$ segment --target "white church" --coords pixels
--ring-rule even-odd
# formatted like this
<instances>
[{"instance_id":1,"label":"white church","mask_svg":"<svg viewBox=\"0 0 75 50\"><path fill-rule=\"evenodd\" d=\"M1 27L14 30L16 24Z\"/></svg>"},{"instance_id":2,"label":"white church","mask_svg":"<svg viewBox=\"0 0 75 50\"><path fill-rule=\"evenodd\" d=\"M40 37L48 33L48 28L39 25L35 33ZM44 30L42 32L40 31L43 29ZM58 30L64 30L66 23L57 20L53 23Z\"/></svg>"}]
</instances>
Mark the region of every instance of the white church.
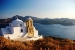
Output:
<instances>
[{"instance_id":1,"label":"white church","mask_svg":"<svg viewBox=\"0 0 75 50\"><path fill-rule=\"evenodd\" d=\"M1 28L2 33L5 38L15 39L24 38L26 39L24 40L29 40L27 39L32 40L36 40L42 38L42 35L38 35L38 29L37 31L33 25L33 20L29 17L26 21L26 22L21 21L23 20L18 19L18 18L14 20L10 23L8 24L10 25L5 28Z\"/></svg>"}]
</instances>

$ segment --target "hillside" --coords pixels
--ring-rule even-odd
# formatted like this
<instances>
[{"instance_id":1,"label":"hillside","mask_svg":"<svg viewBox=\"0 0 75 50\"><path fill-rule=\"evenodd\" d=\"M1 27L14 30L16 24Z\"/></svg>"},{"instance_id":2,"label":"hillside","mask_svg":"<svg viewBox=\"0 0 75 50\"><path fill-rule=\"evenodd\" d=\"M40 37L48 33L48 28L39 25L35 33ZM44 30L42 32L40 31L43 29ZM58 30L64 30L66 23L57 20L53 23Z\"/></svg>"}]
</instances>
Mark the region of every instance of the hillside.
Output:
<instances>
[{"instance_id":1,"label":"hillside","mask_svg":"<svg viewBox=\"0 0 75 50\"><path fill-rule=\"evenodd\" d=\"M75 25L75 19L62 18L58 19L59 18L53 19L46 18L42 19L44 18L39 18L31 16L25 16L25 17L17 15L10 18L6 19L0 19L0 24L9 23L11 22L18 17L20 19L25 22L28 17L31 17L33 19L34 23L38 23L47 25L48 24L59 24L67 26L70 25L68 26Z\"/></svg>"},{"instance_id":2,"label":"hillside","mask_svg":"<svg viewBox=\"0 0 75 50\"><path fill-rule=\"evenodd\" d=\"M0 37L0 50L44 50L42 49L51 50L75 50L75 41L68 39L64 39L56 37L45 37L42 39L41 39L34 41L22 41L24 42L19 41L15 41L7 39L3 38L5 37Z\"/></svg>"}]
</instances>

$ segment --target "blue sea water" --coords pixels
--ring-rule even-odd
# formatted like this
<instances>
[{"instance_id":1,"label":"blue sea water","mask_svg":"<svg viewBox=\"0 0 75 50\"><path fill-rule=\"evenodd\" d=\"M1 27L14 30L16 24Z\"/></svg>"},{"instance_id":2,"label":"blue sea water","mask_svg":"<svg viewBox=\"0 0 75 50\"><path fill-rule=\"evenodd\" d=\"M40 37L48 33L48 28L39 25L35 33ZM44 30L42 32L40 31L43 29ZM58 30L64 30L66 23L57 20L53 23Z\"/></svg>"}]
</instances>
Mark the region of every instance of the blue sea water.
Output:
<instances>
[{"instance_id":1,"label":"blue sea water","mask_svg":"<svg viewBox=\"0 0 75 50\"><path fill-rule=\"evenodd\" d=\"M75 25L73 26L64 26L59 24L49 25L45 25L37 23L34 23L35 28L38 30L40 35L47 36L53 36L57 37L68 38L74 40L75 40Z\"/></svg>"}]
</instances>

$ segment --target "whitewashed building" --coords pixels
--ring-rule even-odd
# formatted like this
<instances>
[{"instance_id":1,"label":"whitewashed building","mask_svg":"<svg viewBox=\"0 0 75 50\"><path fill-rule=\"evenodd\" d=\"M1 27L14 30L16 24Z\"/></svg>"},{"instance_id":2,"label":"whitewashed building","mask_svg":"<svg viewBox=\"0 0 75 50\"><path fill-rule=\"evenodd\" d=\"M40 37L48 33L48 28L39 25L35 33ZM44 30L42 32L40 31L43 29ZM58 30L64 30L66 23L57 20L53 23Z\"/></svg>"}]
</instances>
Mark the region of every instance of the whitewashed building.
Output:
<instances>
[{"instance_id":1,"label":"whitewashed building","mask_svg":"<svg viewBox=\"0 0 75 50\"><path fill-rule=\"evenodd\" d=\"M10 25L5 28L1 28L2 34L3 34L5 38L16 39L16 38L29 37L34 38L43 37L38 35L38 29L37 31L33 25L33 20L29 17L26 21L26 22L21 21L23 20L18 19L18 18L10 23L8 24Z\"/></svg>"}]
</instances>

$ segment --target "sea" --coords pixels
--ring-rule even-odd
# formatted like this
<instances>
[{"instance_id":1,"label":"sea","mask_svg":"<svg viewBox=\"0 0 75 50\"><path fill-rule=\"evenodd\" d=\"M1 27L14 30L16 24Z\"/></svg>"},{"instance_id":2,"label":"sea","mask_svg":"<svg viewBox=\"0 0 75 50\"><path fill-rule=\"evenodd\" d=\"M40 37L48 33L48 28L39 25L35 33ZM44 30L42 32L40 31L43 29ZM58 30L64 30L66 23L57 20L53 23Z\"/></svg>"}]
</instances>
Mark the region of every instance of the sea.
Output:
<instances>
[{"instance_id":1,"label":"sea","mask_svg":"<svg viewBox=\"0 0 75 50\"><path fill-rule=\"evenodd\" d=\"M48 36L52 36L57 37L66 38L70 39L75 40L75 25L71 26L64 26L59 24L47 25L36 23L34 23L35 28L38 30L39 34L39 35Z\"/></svg>"}]
</instances>

